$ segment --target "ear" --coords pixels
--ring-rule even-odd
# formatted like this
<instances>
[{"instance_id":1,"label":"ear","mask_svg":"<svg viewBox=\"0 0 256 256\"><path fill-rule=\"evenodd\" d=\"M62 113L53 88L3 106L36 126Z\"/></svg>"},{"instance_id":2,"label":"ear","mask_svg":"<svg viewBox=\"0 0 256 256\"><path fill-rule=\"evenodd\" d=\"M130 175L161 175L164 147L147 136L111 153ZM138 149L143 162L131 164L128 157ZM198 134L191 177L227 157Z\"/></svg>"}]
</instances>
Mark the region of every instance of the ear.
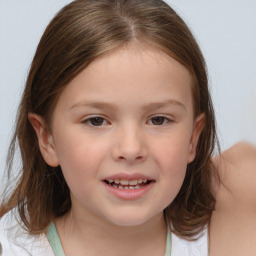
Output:
<instances>
[{"instance_id":1,"label":"ear","mask_svg":"<svg viewBox=\"0 0 256 256\"><path fill-rule=\"evenodd\" d=\"M196 155L196 151L199 138L204 126L205 122L205 114L203 113L201 114L195 118L194 123L192 135L190 141L189 147L188 158L187 163L191 163L194 159Z\"/></svg>"},{"instance_id":2,"label":"ear","mask_svg":"<svg viewBox=\"0 0 256 256\"><path fill-rule=\"evenodd\" d=\"M42 155L44 159L47 164L53 167L55 167L59 166L59 161L56 152L53 137L52 135L47 128L46 124L43 118L39 115L33 113L29 113L28 116L30 122L34 129L36 133L40 150Z\"/></svg>"}]
</instances>

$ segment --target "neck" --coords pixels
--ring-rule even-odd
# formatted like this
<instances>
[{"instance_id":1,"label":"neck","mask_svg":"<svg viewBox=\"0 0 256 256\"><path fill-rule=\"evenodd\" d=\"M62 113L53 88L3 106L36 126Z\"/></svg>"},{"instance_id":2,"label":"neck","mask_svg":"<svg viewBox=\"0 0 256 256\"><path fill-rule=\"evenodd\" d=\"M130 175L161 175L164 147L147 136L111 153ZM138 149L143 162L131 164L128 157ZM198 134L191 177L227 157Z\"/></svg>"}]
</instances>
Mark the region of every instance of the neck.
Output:
<instances>
[{"instance_id":1,"label":"neck","mask_svg":"<svg viewBox=\"0 0 256 256\"><path fill-rule=\"evenodd\" d=\"M55 221L59 236L66 256L73 255L81 256L82 255L107 255L120 255L120 251L123 256L130 255L136 256L151 255L164 255L166 238L166 225L163 214L156 215L149 220L142 224L134 226L121 226L96 218L92 221L90 217L90 221L86 218L81 218L71 211L69 214Z\"/></svg>"}]
</instances>

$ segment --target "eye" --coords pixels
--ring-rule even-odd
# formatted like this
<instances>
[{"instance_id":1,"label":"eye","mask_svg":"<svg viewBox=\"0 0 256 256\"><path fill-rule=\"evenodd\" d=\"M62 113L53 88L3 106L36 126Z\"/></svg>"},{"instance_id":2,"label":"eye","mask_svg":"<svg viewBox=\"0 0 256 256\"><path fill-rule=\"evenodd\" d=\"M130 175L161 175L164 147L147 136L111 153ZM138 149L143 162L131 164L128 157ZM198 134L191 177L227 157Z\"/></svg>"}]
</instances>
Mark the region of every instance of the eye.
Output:
<instances>
[{"instance_id":1,"label":"eye","mask_svg":"<svg viewBox=\"0 0 256 256\"><path fill-rule=\"evenodd\" d=\"M90 124L88 125L95 126L101 126L106 124L107 122L104 118L100 117L93 117L89 118L83 121L83 123Z\"/></svg>"},{"instance_id":2,"label":"eye","mask_svg":"<svg viewBox=\"0 0 256 256\"><path fill-rule=\"evenodd\" d=\"M162 116L155 116L150 119L150 124L156 125L158 126L163 125L171 121L169 118Z\"/></svg>"}]
</instances>

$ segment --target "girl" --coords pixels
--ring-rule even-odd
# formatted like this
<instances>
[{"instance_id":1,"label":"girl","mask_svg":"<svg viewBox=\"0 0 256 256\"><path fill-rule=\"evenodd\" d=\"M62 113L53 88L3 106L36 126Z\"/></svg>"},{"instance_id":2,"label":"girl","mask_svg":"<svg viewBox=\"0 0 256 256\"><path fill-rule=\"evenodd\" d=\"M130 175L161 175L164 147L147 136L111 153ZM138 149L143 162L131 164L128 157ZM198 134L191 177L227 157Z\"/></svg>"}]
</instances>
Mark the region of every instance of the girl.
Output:
<instances>
[{"instance_id":1,"label":"girl","mask_svg":"<svg viewBox=\"0 0 256 256\"><path fill-rule=\"evenodd\" d=\"M0 210L1 224L0 238L3 255L141 255L197 255L252 255L256 253L255 214L255 148L243 143L212 159L214 149L217 144L214 113L209 93L205 63L199 48L190 31L178 15L166 4L160 0L76 0L62 9L48 26L39 44L30 69L18 114L16 129L9 151L9 176L12 166L16 142L18 142L22 159L21 173L11 191L2 202Z\"/></svg>"}]
</instances>

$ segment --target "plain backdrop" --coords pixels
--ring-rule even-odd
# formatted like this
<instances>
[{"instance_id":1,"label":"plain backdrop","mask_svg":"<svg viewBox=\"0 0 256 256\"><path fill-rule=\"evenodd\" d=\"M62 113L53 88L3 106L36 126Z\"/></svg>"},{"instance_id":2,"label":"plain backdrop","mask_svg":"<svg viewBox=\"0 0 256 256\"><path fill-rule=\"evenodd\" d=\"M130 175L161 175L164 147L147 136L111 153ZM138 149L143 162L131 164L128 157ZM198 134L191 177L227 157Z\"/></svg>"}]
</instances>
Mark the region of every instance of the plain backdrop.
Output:
<instances>
[{"instance_id":1,"label":"plain backdrop","mask_svg":"<svg viewBox=\"0 0 256 256\"><path fill-rule=\"evenodd\" d=\"M212 94L216 112L220 142L223 150L229 147L238 141L245 140L256 143L256 14L256 0L192 0L169 0L168 3L181 15L193 32L200 45L207 62ZM0 128L0 178L3 173L8 145L12 134L16 111L25 82L29 67L39 40L46 26L57 11L71 0L0 0L0 115L1 119Z\"/></svg>"}]
</instances>

